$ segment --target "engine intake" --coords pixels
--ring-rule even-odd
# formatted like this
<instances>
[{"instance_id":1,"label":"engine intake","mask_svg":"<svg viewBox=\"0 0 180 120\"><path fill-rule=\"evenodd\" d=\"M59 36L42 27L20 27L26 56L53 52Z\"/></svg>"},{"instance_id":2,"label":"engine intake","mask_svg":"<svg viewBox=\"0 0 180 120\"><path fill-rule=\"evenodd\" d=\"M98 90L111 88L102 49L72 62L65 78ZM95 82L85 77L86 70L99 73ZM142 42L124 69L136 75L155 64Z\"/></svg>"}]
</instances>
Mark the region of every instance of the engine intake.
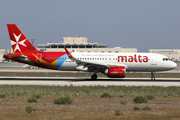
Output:
<instances>
[{"instance_id":1,"label":"engine intake","mask_svg":"<svg viewBox=\"0 0 180 120\"><path fill-rule=\"evenodd\" d=\"M126 69L124 66L117 66L113 67L108 67L108 69L104 72L107 76L108 74L108 77L113 78L124 78L125 77Z\"/></svg>"}]
</instances>

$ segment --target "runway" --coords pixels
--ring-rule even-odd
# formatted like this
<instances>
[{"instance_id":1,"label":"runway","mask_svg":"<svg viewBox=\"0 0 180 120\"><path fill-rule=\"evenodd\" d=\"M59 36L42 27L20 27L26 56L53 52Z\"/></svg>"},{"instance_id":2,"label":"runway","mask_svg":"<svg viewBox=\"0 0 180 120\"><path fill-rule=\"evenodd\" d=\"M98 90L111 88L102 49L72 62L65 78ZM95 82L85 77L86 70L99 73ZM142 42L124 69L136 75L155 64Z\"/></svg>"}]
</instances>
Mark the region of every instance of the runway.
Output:
<instances>
[{"instance_id":1,"label":"runway","mask_svg":"<svg viewBox=\"0 0 180 120\"><path fill-rule=\"evenodd\" d=\"M83 78L65 77L60 77L62 78L57 77L51 78L53 77L0 77L0 85L50 85L65 86L65 85L69 86L73 85L74 86L93 86L97 85L106 86L110 85L121 86L161 86L165 87L172 86L180 86L180 78L158 78L154 81L151 81L150 78L132 78L114 79L104 78L100 78L95 81L92 80L88 78Z\"/></svg>"}]
</instances>

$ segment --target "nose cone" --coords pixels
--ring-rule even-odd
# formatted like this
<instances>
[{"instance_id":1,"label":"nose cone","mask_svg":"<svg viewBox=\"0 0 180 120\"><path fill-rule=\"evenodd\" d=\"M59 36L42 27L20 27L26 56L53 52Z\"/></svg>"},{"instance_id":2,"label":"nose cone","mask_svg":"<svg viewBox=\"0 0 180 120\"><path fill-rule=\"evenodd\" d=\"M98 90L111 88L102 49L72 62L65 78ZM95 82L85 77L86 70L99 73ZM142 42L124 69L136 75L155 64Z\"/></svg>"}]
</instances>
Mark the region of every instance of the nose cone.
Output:
<instances>
[{"instance_id":1,"label":"nose cone","mask_svg":"<svg viewBox=\"0 0 180 120\"><path fill-rule=\"evenodd\" d=\"M170 64L171 69L175 69L177 66L178 65L174 62L171 62L171 66Z\"/></svg>"}]
</instances>

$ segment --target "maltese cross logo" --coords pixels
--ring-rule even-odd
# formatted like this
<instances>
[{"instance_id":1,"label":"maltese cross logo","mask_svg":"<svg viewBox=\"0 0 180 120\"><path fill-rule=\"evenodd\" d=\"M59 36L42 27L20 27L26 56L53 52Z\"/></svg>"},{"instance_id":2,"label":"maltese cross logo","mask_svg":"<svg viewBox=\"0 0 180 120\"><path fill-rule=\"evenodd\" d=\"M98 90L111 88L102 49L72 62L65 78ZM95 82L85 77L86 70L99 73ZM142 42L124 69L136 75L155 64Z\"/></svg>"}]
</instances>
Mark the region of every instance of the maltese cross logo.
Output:
<instances>
[{"instance_id":1,"label":"maltese cross logo","mask_svg":"<svg viewBox=\"0 0 180 120\"><path fill-rule=\"evenodd\" d=\"M11 45L13 45L11 46L16 45L14 51L14 53L17 49L18 50L21 52L21 50L19 46L20 45L24 45L22 46L28 47L23 43L27 40L26 39L19 42L20 36L21 38L22 33L17 36L13 33L13 34L15 38L16 42L11 40Z\"/></svg>"}]
</instances>

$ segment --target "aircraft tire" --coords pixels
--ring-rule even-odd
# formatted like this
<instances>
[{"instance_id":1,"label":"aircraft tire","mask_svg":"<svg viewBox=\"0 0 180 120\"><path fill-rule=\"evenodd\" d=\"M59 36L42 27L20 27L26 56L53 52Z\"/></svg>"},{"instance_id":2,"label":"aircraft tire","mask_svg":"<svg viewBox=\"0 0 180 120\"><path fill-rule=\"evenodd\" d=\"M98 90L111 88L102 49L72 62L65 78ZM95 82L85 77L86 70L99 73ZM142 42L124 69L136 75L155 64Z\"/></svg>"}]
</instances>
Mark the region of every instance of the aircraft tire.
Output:
<instances>
[{"instance_id":1,"label":"aircraft tire","mask_svg":"<svg viewBox=\"0 0 180 120\"><path fill-rule=\"evenodd\" d=\"M91 78L92 80L96 80L97 79L97 75L92 75Z\"/></svg>"},{"instance_id":2,"label":"aircraft tire","mask_svg":"<svg viewBox=\"0 0 180 120\"><path fill-rule=\"evenodd\" d=\"M155 77L152 77L151 80L155 80Z\"/></svg>"}]
</instances>

